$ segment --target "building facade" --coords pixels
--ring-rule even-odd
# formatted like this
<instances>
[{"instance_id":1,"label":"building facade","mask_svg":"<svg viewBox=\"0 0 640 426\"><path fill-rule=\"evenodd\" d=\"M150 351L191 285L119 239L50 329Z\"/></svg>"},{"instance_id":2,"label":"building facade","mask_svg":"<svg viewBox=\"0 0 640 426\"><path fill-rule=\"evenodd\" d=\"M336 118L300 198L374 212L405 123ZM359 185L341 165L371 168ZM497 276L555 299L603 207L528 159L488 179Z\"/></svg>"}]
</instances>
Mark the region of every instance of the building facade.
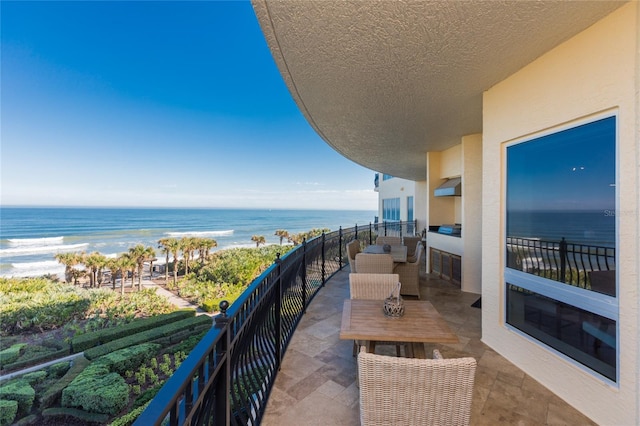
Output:
<instances>
[{"instance_id":1,"label":"building facade","mask_svg":"<svg viewBox=\"0 0 640 426\"><path fill-rule=\"evenodd\" d=\"M328 144L359 164L400 178L379 181L380 219L407 220L409 197L413 196L413 214L419 225L432 231L444 224L460 224L460 236L429 232L427 246L460 258L460 289L482 295L482 341L598 424L632 425L640 423L640 102L640 4L636 2L451 2L383 3L351 10L336 3L274 3L258 0L253 3L265 36L285 81L304 115ZM461 195L439 196L437 190L448 182L459 182Z\"/></svg>"}]
</instances>

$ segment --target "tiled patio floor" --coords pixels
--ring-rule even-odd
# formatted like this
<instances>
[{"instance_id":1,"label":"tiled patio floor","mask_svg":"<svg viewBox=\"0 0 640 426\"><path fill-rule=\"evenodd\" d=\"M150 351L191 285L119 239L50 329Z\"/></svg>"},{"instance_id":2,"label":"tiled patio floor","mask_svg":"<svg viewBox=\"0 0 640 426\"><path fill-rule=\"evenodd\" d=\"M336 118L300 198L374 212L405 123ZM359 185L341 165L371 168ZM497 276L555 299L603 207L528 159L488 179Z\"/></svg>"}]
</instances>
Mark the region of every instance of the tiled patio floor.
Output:
<instances>
[{"instance_id":1,"label":"tiled patio floor","mask_svg":"<svg viewBox=\"0 0 640 426\"><path fill-rule=\"evenodd\" d=\"M262 425L271 426L304 425L359 425L358 389L355 384L356 361L352 354L352 341L339 340L339 332L343 300L349 297L347 267L331 279L313 300L296 331L286 354L268 403ZM464 293L447 282L421 274L421 296L431 302L459 336L460 343L452 345L427 345L427 354L437 347L445 357L473 356L478 360L471 419L471 425L594 425L591 421L480 341L481 335L481 310L470 305L478 299L476 294ZM383 353L386 347L379 347L376 353ZM387 347L391 354L395 354L395 348Z\"/></svg>"}]
</instances>

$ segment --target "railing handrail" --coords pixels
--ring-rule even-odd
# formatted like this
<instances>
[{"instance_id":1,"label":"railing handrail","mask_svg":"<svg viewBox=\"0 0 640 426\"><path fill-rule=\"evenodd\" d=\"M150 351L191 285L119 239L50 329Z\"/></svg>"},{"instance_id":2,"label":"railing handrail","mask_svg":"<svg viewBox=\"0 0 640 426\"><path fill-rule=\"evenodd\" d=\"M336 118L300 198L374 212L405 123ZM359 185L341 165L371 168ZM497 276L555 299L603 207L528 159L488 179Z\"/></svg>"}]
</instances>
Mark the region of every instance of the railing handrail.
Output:
<instances>
[{"instance_id":1,"label":"railing handrail","mask_svg":"<svg viewBox=\"0 0 640 426\"><path fill-rule=\"evenodd\" d=\"M507 250L507 267L515 269L561 282L579 286L585 288L590 288L592 284L591 279L592 274L601 271L612 271L616 269L616 248L602 245L592 245L575 242L567 242L564 237L557 241L511 236L507 236L506 240Z\"/></svg>"},{"instance_id":2,"label":"railing handrail","mask_svg":"<svg viewBox=\"0 0 640 426\"><path fill-rule=\"evenodd\" d=\"M280 258L251 283L234 303L215 318L212 329L203 337L134 423L142 426L163 424L168 415L170 425L195 424L256 424L260 421L278 369L292 335L308 304L329 279L346 265L344 245L354 239L373 241L373 235L380 225L369 223L368 227L341 228L304 242ZM415 233L417 221L393 223L391 227L383 224L383 232Z\"/></svg>"}]
</instances>

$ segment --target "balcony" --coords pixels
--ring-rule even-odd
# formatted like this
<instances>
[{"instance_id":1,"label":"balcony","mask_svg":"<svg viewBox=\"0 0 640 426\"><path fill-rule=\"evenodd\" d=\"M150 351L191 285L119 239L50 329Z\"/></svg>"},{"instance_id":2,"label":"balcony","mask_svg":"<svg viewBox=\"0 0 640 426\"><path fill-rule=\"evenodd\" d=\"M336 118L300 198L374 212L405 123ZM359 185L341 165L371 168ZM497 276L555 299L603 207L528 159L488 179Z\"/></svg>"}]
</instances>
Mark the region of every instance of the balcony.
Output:
<instances>
[{"instance_id":1,"label":"balcony","mask_svg":"<svg viewBox=\"0 0 640 426\"><path fill-rule=\"evenodd\" d=\"M339 340L342 301L349 297L348 282L349 269L345 268L331 278L309 306L292 339L279 371L261 424L266 426L312 424L359 425L358 389L355 384L356 361L352 354L352 342ZM471 419L471 425L522 424L595 424L584 416L481 342L481 310L470 306L477 298L476 294L465 293L446 281L431 277L421 272L421 293L424 299L429 300L447 320L450 326L459 336L460 343L452 345L426 345L427 353L437 347L445 357L472 356L478 360ZM389 355L394 356L395 348L382 346L377 349L377 354L389 349Z\"/></svg>"},{"instance_id":2,"label":"balcony","mask_svg":"<svg viewBox=\"0 0 640 426\"><path fill-rule=\"evenodd\" d=\"M192 424L293 425L315 424L348 425L359 424L358 389L355 384L356 362L352 354L352 342L338 339L343 301L348 296L348 264L344 250L346 242L356 239L370 245L377 235L407 235L416 226L415 222L399 223L341 230L327 234L304 243L281 259L258 278L215 324L136 421L136 425L164 424L167 419L170 425ZM594 424L585 417L481 342L481 309L470 306L479 298L476 294L462 292L450 283L428 275L422 269L420 278L421 296L431 302L458 335L460 342L452 345L426 345L427 353L437 347L445 357L472 356L478 360L471 420L472 425L517 424Z\"/></svg>"}]
</instances>

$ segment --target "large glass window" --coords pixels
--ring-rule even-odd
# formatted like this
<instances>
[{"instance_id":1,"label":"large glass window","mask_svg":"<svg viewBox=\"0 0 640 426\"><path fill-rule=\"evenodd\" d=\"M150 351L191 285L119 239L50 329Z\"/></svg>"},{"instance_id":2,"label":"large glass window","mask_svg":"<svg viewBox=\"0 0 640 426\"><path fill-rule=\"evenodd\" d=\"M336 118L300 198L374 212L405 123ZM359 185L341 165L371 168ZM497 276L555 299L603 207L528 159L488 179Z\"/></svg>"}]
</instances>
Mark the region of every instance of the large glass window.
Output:
<instances>
[{"instance_id":1,"label":"large glass window","mask_svg":"<svg viewBox=\"0 0 640 426\"><path fill-rule=\"evenodd\" d=\"M383 205L383 221L400 221L400 198L391 198L387 199L382 199Z\"/></svg>"},{"instance_id":2,"label":"large glass window","mask_svg":"<svg viewBox=\"0 0 640 426\"><path fill-rule=\"evenodd\" d=\"M613 381L618 378L618 310L616 270L616 116L611 116L510 145L506 149L506 236L505 247L506 317L507 323L588 368Z\"/></svg>"}]
</instances>

